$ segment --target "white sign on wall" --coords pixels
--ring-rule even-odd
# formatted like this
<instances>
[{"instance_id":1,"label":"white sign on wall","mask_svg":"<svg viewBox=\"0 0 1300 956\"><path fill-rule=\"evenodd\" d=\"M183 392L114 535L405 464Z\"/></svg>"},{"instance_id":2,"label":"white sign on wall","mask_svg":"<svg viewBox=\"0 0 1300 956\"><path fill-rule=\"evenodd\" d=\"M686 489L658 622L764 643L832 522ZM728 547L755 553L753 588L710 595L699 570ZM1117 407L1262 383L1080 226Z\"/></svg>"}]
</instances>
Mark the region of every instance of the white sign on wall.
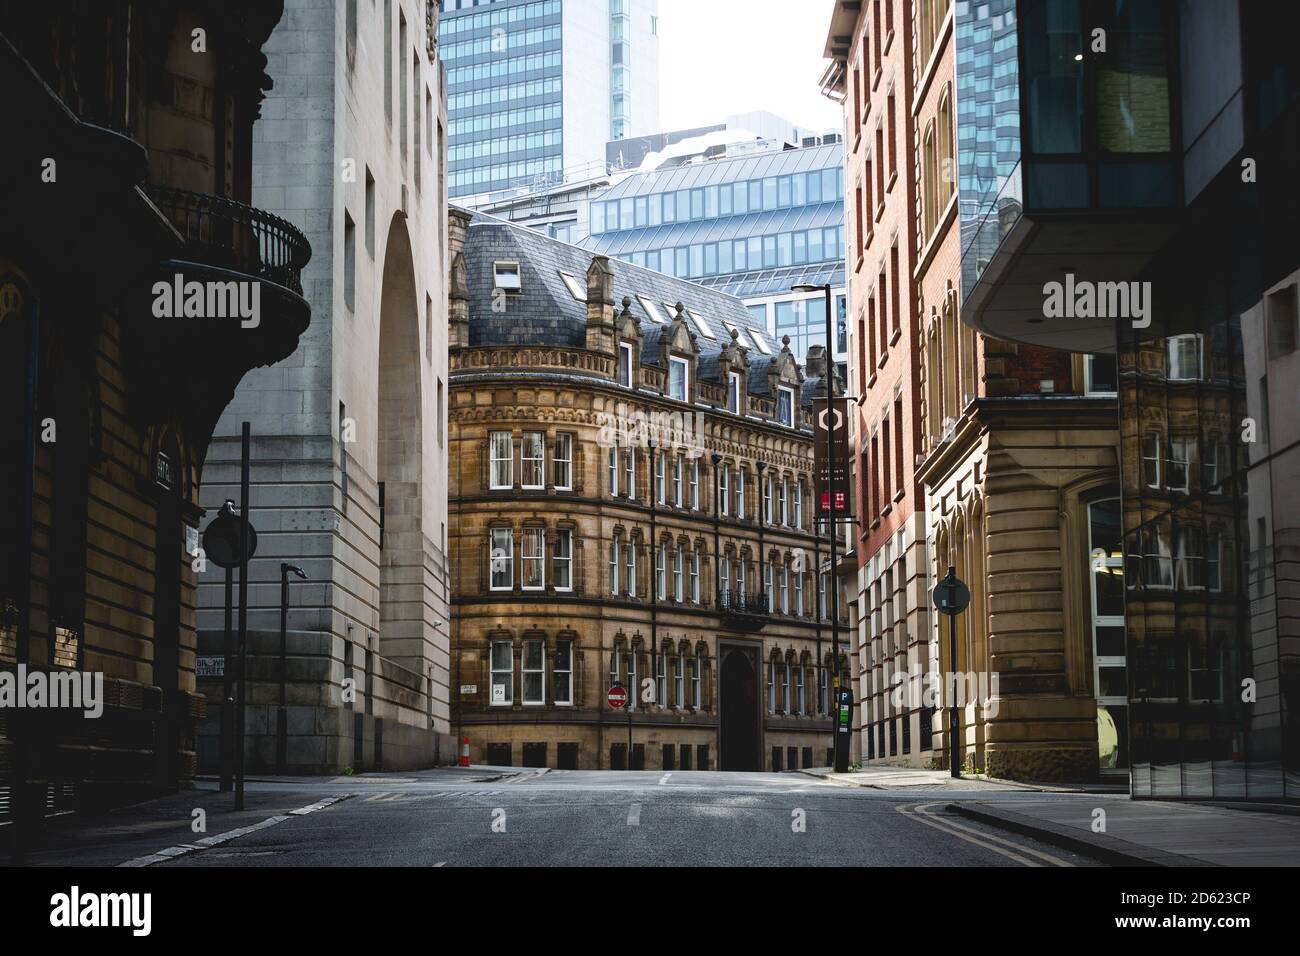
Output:
<instances>
[{"instance_id":1,"label":"white sign on wall","mask_svg":"<svg viewBox=\"0 0 1300 956\"><path fill-rule=\"evenodd\" d=\"M503 703L506 699L506 688L504 684L497 684L492 687L492 703Z\"/></svg>"}]
</instances>

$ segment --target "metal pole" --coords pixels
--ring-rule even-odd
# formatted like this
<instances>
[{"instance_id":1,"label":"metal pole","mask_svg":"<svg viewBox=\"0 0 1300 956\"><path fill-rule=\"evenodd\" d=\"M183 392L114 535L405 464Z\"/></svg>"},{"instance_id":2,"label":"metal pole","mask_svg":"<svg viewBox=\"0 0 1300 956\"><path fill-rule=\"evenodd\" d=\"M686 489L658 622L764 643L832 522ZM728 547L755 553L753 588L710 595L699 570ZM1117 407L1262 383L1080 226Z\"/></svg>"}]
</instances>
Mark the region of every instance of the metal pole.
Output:
<instances>
[{"instance_id":1,"label":"metal pole","mask_svg":"<svg viewBox=\"0 0 1300 956\"><path fill-rule=\"evenodd\" d=\"M247 705L247 629L248 553L250 453L250 422L243 422L241 440L241 482L239 552L238 556L240 565L238 626L239 664L238 704L236 709L235 762L235 811L244 810L244 784L246 709Z\"/></svg>"},{"instance_id":2,"label":"metal pole","mask_svg":"<svg viewBox=\"0 0 1300 956\"><path fill-rule=\"evenodd\" d=\"M276 754L277 772L282 774L286 773L287 753L286 677L286 650L287 616L289 594L288 565L281 563L281 602L279 660L279 703L277 713L277 733Z\"/></svg>"},{"instance_id":3,"label":"metal pole","mask_svg":"<svg viewBox=\"0 0 1300 956\"><path fill-rule=\"evenodd\" d=\"M232 789L233 766L234 694L233 682L234 638L232 625L233 605L233 569L228 566L225 570L225 598L222 714L221 719L221 757L220 792L228 792Z\"/></svg>"},{"instance_id":4,"label":"metal pole","mask_svg":"<svg viewBox=\"0 0 1300 956\"><path fill-rule=\"evenodd\" d=\"M950 614L950 673L953 677L949 705L949 734L950 768L952 778L960 778L959 735L959 721L956 703L956 685L957 641L956 614ZM950 579L955 578L955 568L950 566L948 575ZM947 691L947 683L944 690Z\"/></svg>"},{"instance_id":5,"label":"metal pole","mask_svg":"<svg viewBox=\"0 0 1300 956\"><path fill-rule=\"evenodd\" d=\"M21 560L21 570L18 576L16 652L16 665L31 665L30 646L33 538L35 525L35 478L40 359L40 327L39 308L25 282L14 277L12 281L18 286L22 300L28 311L26 387L24 397L24 441L23 452L21 537L16 551ZM35 766L39 731L30 713L20 707L10 712L8 733L14 742L13 779L13 862L24 862L26 845L35 842L35 830L43 825L44 794L36 795L28 778Z\"/></svg>"}]
</instances>

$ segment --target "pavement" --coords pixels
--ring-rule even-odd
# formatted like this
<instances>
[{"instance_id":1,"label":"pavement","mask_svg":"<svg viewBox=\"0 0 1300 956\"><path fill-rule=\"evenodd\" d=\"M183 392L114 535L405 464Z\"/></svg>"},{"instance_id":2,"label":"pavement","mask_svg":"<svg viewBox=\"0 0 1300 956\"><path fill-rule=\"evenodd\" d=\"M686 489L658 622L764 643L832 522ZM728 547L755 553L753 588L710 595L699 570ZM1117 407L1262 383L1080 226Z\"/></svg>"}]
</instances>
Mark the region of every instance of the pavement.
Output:
<instances>
[{"instance_id":1,"label":"pavement","mask_svg":"<svg viewBox=\"0 0 1300 956\"><path fill-rule=\"evenodd\" d=\"M199 780L195 789L93 817L73 814L49 820L22 862L38 866L152 867L313 866L827 866L916 866L1091 867L1109 864L1204 865L1226 862L1234 844L1238 863L1300 863L1300 816L1131 801L1112 795L1046 791L1006 782L953 781L941 773L879 767L846 781L809 773L728 773L704 771L574 771L473 767L335 777L262 777L247 780L246 809L234 812L232 794L218 792L215 780ZM1097 808L1105 810L1106 833L1091 832Z\"/></svg>"},{"instance_id":2,"label":"pavement","mask_svg":"<svg viewBox=\"0 0 1300 956\"><path fill-rule=\"evenodd\" d=\"M1019 800L1013 806L978 801L952 805L953 810L968 819L998 826L1119 865L1176 866L1300 866L1300 814L1166 801L1138 800L1099 795L1090 799L1065 803L1058 800Z\"/></svg>"}]
</instances>

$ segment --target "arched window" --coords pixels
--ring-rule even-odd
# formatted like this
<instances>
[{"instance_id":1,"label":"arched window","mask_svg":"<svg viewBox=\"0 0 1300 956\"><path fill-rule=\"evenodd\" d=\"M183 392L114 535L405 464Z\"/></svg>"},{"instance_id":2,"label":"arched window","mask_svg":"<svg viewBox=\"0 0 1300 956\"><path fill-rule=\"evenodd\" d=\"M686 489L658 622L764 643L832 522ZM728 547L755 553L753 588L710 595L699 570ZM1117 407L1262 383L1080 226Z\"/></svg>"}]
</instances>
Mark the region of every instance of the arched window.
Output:
<instances>
[{"instance_id":1,"label":"arched window","mask_svg":"<svg viewBox=\"0 0 1300 956\"><path fill-rule=\"evenodd\" d=\"M933 234L937 220L938 190L937 148L935 138L935 125L932 120L926 127L923 139L923 233L926 240Z\"/></svg>"},{"instance_id":2,"label":"arched window","mask_svg":"<svg viewBox=\"0 0 1300 956\"><path fill-rule=\"evenodd\" d=\"M942 93L937 112L938 138L938 206L936 213L947 205L955 190L956 162L953 146L953 129L951 103L951 84Z\"/></svg>"}]
</instances>

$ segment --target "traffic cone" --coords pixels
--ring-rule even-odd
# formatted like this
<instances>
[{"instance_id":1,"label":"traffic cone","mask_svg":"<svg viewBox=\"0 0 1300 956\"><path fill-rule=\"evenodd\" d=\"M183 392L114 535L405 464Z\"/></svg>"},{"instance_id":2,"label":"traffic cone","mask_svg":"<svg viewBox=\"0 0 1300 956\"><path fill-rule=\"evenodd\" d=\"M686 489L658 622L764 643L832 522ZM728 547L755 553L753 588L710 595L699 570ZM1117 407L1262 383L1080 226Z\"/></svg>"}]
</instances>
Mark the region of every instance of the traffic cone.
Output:
<instances>
[{"instance_id":1,"label":"traffic cone","mask_svg":"<svg viewBox=\"0 0 1300 956\"><path fill-rule=\"evenodd\" d=\"M470 767L469 748L469 740L468 736L464 736L462 740L461 752L459 760L459 767Z\"/></svg>"}]
</instances>

